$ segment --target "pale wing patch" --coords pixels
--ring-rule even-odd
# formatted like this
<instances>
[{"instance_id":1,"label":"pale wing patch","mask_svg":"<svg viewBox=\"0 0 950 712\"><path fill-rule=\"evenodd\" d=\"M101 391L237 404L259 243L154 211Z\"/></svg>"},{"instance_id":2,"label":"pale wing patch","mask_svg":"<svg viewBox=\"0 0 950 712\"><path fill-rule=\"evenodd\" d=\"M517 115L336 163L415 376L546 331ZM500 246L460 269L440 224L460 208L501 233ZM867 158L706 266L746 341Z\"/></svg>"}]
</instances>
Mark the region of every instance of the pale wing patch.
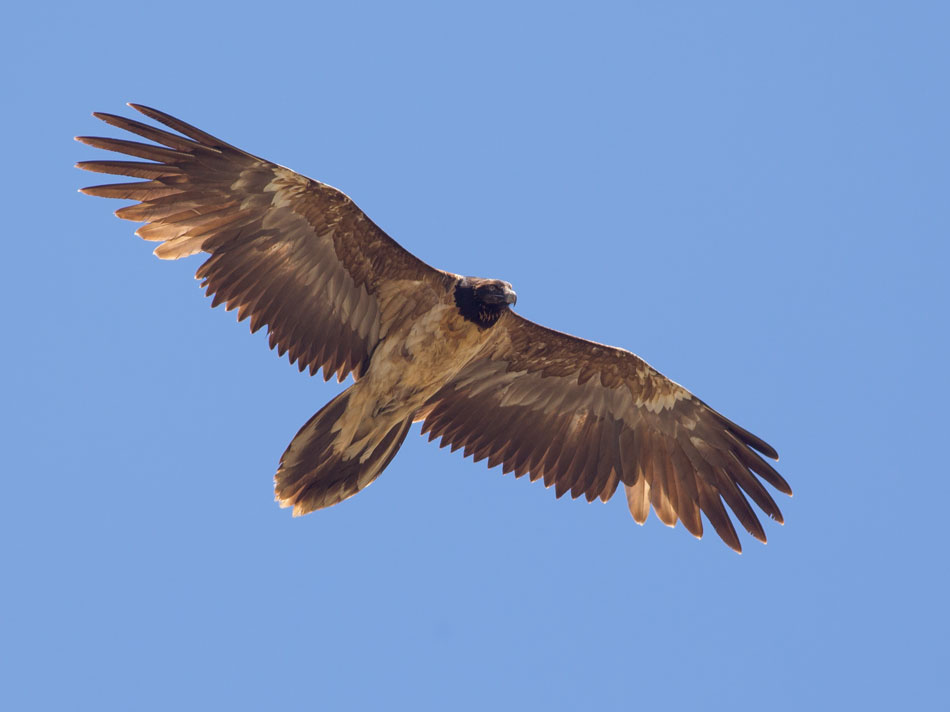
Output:
<instances>
[{"instance_id":1,"label":"pale wing patch","mask_svg":"<svg viewBox=\"0 0 950 712\"><path fill-rule=\"evenodd\" d=\"M292 206L300 200L315 182L291 170L281 166L274 166L273 171L274 178L262 188L265 193L274 193L271 204L275 207Z\"/></svg>"},{"instance_id":2,"label":"pale wing patch","mask_svg":"<svg viewBox=\"0 0 950 712\"><path fill-rule=\"evenodd\" d=\"M655 414L670 410L680 401L693 397L689 391L663 376L649 367L644 367L639 374L640 382L635 390L631 383L630 390L634 405Z\"/></svg>"},{"instance_id":3,"label":"pale wing patch","mask_svg":"<svg viewBox=\"0 0 950 712\"><path fill-rule=\"evenodd\" d=\"M432 285L426 281L418 280L401 279L391 280L381 286L374 300L378 303L382 326L379 331L379 338L383 340L387 336L389 328L417 318L430 311L440 300Z\"/></svg>"}]
</instances>

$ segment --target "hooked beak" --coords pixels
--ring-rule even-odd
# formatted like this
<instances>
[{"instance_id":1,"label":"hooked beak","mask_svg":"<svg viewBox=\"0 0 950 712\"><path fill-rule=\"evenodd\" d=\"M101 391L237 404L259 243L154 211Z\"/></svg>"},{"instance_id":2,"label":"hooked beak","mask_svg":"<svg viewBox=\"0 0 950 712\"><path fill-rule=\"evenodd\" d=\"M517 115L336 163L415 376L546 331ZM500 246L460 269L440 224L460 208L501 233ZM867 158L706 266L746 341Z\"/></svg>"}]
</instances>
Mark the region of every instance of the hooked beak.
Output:
<instances>
[{"instance_id":1,"label":"hooked beak","mask_svg":"<svg viewBox=\"0 0 950 712\"><path fill-rule=\"evenodd\" d=\"M513 289L506 287L503 292L490 292L481 298L487 303L502 305L502 304L513 305L517 302L517 295Z\"/></svg>"}]
</instances>

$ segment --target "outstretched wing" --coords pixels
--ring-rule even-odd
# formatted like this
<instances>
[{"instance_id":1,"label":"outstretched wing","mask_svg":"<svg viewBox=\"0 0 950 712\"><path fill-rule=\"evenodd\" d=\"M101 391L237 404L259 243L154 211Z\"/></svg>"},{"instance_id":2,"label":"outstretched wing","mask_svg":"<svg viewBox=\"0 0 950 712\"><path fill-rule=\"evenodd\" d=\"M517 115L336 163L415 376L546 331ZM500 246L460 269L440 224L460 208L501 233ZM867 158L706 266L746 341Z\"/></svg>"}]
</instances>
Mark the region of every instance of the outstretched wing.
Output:
<instances>
[{"instance_id":1,"label":"outstretched wing","mask_svg":"<svg viewBox=\"0 0 950 712\"><path fill-rule=\"evenodd\" d=\"M662 522L673 527L678 519L696 537L703 536L702 511L720 536L734 550L742 548L723 501L753 536L765 543L766 535L746 495L773 519L783 522L781 512L759 478L786 494L792 494L787 482L758 453L777 460L774 448L732 422L628 351L591 342L545 328L509 311L494 328L498 333L496 344L486 356L468 365L430 400L424 412L423 432L477 460L488 458L488 466L503 465L503 470L554 486L558 498L569 491L573 497L608 500L622 482L635 521L644 524L651 506Z\"/></svg>"},{"instance_id":2,"label":"outstretched wing","mask_svg":"<svg viewBox=\"0 0 950 712\"><path fill-rule=\"evenodd\" d=\"M252 333L267 324L271 346L313 374L322 366L326 380L334 373L340 381L351 371L356 379L365 372L374 348L393 323L422 309L426 291L417 287L442 283L446 277L404 250L369 219L346 195L335 189L243 151L162 112L139 105L129 106L178 132L172 133L132 119L101 113L93 114L102 120L160 145L111 138L77 137L79 141L97 148L123 153L146 161L82 161L76 167L95 172L128 176L146 180L84 188L85 194L139 201L116 212L117 217L147 223L136 232L141 238L160 242L154 253L162 259L176 259L204 251L210 255L196 273L215 305L223 302L228 310L237 308L239 321L249 317Z\"/></svg>"}]
</instances>

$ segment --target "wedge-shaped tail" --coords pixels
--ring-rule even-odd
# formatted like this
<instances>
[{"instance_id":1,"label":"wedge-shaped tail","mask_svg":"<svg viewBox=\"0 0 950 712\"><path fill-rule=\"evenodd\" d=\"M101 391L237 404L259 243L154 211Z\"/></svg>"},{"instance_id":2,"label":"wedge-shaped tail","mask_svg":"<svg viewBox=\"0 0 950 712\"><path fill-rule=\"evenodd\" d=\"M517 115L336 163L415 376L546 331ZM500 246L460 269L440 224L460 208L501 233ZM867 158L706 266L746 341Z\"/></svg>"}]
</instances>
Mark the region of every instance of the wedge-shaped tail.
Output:
<instances>
[{"instance_id":1,"label":"wedge-shaped tail","mask_svg":"<svg viewBox=\"0 0 950 712\"><path fill-rule=\"evenodd\" d=\"M364 444L361 450L350 442L342 443L341 426L355 385L329 402L300 429L282 456L275 480L275 497L282 507L293 507L294 517L336 504L354 495L374 481L392 459L403 442L412 422L411 418L393 425L391 421L380 424L375 431L360 434L358 442Z\"/></svg>"}]
</instances>

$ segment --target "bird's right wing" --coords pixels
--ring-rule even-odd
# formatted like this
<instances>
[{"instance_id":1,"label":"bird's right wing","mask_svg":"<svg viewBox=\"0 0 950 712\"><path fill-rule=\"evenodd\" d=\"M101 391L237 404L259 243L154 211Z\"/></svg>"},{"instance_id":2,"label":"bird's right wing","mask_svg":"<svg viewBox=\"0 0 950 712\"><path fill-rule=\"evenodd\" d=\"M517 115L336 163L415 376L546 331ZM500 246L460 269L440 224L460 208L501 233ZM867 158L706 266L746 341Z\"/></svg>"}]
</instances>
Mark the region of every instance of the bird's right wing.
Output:
<instances>
[{"instance_id":1,"label":"bird's right wing","mask_svg":"<svg viewBox=\"0 0 950 712\"><path fill-rule=\"evenodd\" d=\"M366 371L373 349L395 323L428 309L449 277L419 260L386 235L343 192L243 151L160 111L137 105L131 107L178 132L173 133L127 118L101 113L94 114L107 123L160 144L156 145L120 139L79 137L79 141L100 149L127 154L145 161L86 160L76 165L85 170L144 179L138 182L103 185L82 189L85 194L139 201L115 212L121 218L147 223L136 232L141 238L161 242L154 252L162 259L175 259L205 251L209 256L196 273L215 305L223 302L228 310L237 308L239 320L250 317L252 332L268 325L271 346L313 374L322 366L326 380L334 373L340 381L351 371L356 379Z\"/></svg>"},{"instance_id":2,"label":"bird's right wing","mask_svg":"<svg viewBox=\"0 0 950 712\"><path fill-rule=\"evenodd\" d=\"M758 478L791 495L787 482L761 457L778 458L772 447L717 412L628 351L596 343L551 330L508 311L495 326L496 338L489 352L466 366L431 399L422 413L424 433L479 460L487 457L489 468L501 464L504 469L554 486L558 497L569 491L573 497L610 499L620 483L624 485L630 511L637 522L644 523L651 507L663 522L671 527L679 520L696 537L703 535L702 512L729 547L741 552L741 545L722 500L751 534L763 542L766 535L745 495L749 496L768 516L782 522L780 509Z\"/></svg>"}]
</instances>

